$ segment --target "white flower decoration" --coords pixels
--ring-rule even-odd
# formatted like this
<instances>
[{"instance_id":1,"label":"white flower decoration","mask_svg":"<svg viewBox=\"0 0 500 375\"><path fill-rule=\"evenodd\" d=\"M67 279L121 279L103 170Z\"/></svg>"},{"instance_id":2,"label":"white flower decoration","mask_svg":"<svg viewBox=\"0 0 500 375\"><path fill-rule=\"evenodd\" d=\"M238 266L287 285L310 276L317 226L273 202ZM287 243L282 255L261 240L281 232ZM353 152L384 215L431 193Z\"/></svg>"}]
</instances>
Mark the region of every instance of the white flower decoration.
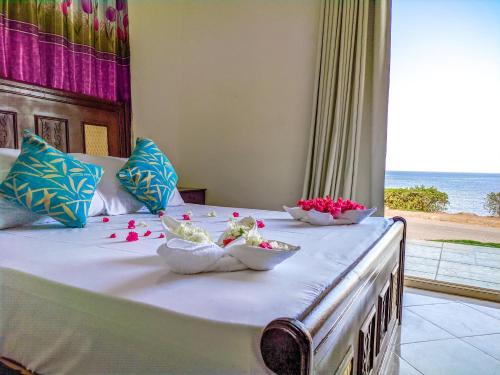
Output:
<instances>
[{"instance_id":1,"label":"white flower decoration","mask_svg":"<svg viewBox=\"0 0 500 375\"><path fill-rule=\"evenodd\" d=\"M208 243L212 242L210 235L205 229L200 228L193 225L189 222L185 223L181 223L173 232L180 237L188 241L199 243Z\"/></svg>"}]
</instances>

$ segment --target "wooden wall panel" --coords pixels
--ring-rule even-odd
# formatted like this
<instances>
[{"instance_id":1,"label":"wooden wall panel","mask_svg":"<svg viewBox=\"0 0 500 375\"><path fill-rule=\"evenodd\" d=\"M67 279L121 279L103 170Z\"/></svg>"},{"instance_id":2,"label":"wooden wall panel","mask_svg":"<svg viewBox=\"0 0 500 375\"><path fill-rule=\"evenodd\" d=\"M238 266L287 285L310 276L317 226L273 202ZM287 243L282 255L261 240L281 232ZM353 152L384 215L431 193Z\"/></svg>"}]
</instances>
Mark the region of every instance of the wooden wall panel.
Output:
<instances>
[{"instance_id":1,"label":"wooden wall panel","mask_svg":"<svg viewBox=\"0 0 500 375\"><path fill-rule=\"evenodd\" d=\"M35 115L34 117L35 129L36 134L46 141L48 143L57 149L66 153L70 152L69 142L68 121L67 119Z\"/></svg>"},{"instance_id":2,"label":"wooden wall panel","mask_svg":"<svg viewBox=\"0 0 500 375\"><path fill-rule=\"evenodd\" d=\"M8 111L0 110L0 148L18 148L17 125L17 113L12 111Z\"/></svg>"}]
</instances>

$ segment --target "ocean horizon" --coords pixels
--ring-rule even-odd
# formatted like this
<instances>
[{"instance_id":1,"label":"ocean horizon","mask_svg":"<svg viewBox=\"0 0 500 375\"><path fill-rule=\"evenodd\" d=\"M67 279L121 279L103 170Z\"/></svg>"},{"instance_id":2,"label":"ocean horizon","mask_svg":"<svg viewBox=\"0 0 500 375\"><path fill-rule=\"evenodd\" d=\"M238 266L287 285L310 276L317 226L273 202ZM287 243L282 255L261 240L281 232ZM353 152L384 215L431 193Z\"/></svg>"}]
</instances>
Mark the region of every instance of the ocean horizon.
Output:
<instances>
[{"instance_id":1,"label":"ocean horizon","mask_svg":"<svg viewBox=\"0 0 500 375\"><path fill-rule=\"evenodd\" d=\"M447 172L405 171L386 171L385 178L385 188L404 188L413 187L417 185L423 185L427 187L433 186L439 190L448 194L450 204L445 212L452 213L458 213L463 212L476 214L482 216L488 216L490 215L484 207L486 195L491 192L500 192L500 173Z\"/></svg>"}]
</instances>

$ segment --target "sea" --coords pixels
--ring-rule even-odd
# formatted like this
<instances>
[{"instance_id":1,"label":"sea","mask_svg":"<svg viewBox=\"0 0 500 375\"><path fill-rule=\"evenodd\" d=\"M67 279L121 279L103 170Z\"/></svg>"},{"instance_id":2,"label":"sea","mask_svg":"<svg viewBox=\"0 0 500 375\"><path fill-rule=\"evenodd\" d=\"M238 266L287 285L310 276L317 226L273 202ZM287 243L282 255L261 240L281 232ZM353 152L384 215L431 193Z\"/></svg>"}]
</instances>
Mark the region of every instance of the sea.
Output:
<instances>
[{"instance_id":1,"label":"sea","mask_svg":"<svg viewBox=\"0 0 500 375\"><path fill-rule=\"evenodd\" d=\"M436 172L416 172L394 171L387 171L385 177L385 188L409 187L413 187L417 185L423 185L427 187L434 186L439 190L448 194L450 204L446 212L453 213L465 212L485 216L490 215L484 207L486 195L491 192L500 192L500 174L468 173Z\"/></svg>"}]
</instances>

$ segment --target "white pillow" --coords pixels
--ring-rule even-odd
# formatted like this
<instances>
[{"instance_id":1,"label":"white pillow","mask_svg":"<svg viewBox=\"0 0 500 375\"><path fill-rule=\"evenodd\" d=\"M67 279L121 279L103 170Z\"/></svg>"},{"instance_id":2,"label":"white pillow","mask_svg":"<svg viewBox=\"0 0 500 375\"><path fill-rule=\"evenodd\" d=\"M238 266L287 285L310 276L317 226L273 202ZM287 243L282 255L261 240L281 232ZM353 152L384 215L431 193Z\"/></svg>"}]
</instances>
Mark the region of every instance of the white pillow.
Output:
<instances>
[{"instance_id":1,"label":"white pillow","mask_svg":"<svg viewBox=\"0 0 500 375\"><path fill-rule=\"evenodd\" d=\"M19 205L4 200L0 198L0 229L9 228L32 223L43 217ZM8 174L13 164L21 151L17 149L0 148L0 184Z\"/></svg>"},{"instance_id":2,"label":"white pillow","mask_svg":"<svg viewBox=\"0 0 500 375\"><path fill-rule=\"evenodd\" d=\"M4 200L0 198L0 229L12 228L15 227L28 224L31 224L40 219L44 218L44 216L35 213L17 204Z\"/></svg>"},{"instance_id":3,"label":"white pillow","mask_svg":"<svg viewBox=\"0 0 500 375\"><path fill-rule=\"evenodd\" d=\"M139 201L124 188L121 185L115 175L128 159L123 159L116 157L109 157L95 156L79 153L69 154L81 161L101 166L104 170L101 180L97 187L96 192L104 202L104 210L103 214L112 215L118 215L130 213L135 213L145 205Z\"/></svg>"},{"instance_id":4,"label":"white pillow","mask_svg":"<svg viewBox=\"0 0 500 375\"><path fill-rule=\"evenodd\" d=\"M43 215L37 214L17 204L0 199L0 229L9 228L33 223L33 222L46 217ZM20 153L19 149L0 148L0 183L4 180ZM96 216L105 212L104 207L104 202L98 194L94 194L89 210L89 216Z\"/></svg>"},{"instance_id":5,"label":"white pillow","mask_svg":"<svg viewBox=\"0 0 500 375\"><path fill-rule=\"evenodd\" d=\"M175 188L174 192L170 198L168 204L168 206L178 206L185 205L185 203L177 188Z\"/></svg>"},{"instance_id":6,"label":"white pillow","mask_svg":"<svg viewBox=\"0 0 500 375\"><path fill-rule=\"evenodd\" d=\"M20 153L20 149L0 148L0 182L3 181L9 172L13 164L19 155Z\"/></svg>"},{"instance_id":7,"label":"white pillow","mask_svg":"<svg viewBox=\"0 0 500 375\"><path fill-rule=\"evenodd\" d=\"M98 186L96 192L100 195L104 202L105 208L106 215L118 215L131 213L135 213L144 207L144 204L138 200L123 187L116 175L128 159L108 156L95 156L78 153L70 154L80 161L87 162L101 166L104 170L103 176ZM168 206L177 206L185 204L177 188L169 199Z\"/></svg>"}]
</instances>

